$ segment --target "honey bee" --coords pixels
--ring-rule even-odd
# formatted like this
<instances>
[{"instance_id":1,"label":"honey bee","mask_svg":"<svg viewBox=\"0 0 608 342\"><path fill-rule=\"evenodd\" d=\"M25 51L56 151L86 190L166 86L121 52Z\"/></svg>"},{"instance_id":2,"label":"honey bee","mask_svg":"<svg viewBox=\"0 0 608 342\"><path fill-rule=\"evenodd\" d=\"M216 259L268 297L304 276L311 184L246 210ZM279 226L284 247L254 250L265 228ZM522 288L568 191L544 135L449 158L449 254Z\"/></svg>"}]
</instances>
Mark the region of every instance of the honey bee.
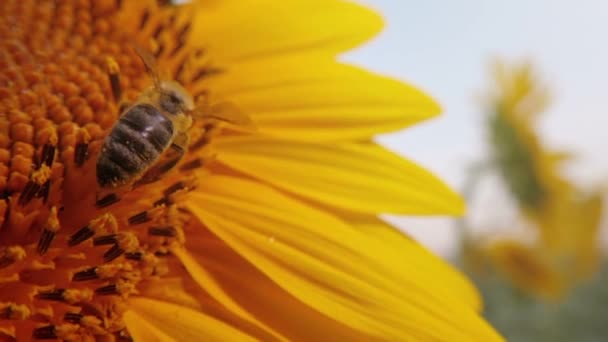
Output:
<instances>
[{"instance_id":1,"label":"honey bee","mask_svg":"<svg viewBox=\"0 0 608 342\"><path fill-rule=\"evenodd\" d=\"M153 80L153 85L143 91L134 102L125 108L105 139L96 162L97 183L103 189L113 189L121 187L153 182L177 165L187 151L189 143L188 130L193 126L193 119L219 120L238 125L251 125L250 119L237 111L214 111L212 106L196 107L192 95L177 82L170 80L160 80L153 59L141 49L135 49ZM117 65L110 61L109 74L114 98L119 102L121 92Z\"/></svg>"}]
</instances>

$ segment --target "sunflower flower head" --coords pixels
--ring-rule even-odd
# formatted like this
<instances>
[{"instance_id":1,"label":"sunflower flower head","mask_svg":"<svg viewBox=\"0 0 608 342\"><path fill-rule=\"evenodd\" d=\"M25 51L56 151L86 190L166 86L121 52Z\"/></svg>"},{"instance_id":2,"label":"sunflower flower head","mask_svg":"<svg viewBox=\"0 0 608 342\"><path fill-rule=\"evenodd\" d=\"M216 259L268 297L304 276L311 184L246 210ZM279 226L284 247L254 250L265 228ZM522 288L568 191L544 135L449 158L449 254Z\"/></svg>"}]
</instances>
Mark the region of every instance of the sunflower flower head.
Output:
<instances>
[{"instance_id":1,"label":"sunflower flower head","mask_svg":"<svg viewBox=\"0 0 608 342\"><path fill-rule=\"evenodd\" d=\"M539 223L541 232L548 232L543 235L543 245L547 252L555 261L556 265L569 281L573 285L588 278L598 270L599 262L601 258L599 230L603 213L603 195L598 192L585 193L581 191L573 190L569 196L561 196L552 201L550 213L545 215Z\"/></svg>"},{"instance_id":2,"label":"sunflower flower head","mask_svg":"<svg viewBox=\"0 0 608 342\"><path fill-rule=\"evenodd\" d=\"M561 274L557 270L549 259L544 256L543 251L515 240L500 240L488 246L486 250L486 254L493 266L500 274L511 282L516 287L528 293L546 300L556 300L562 296L564 289L564 281Z\"/></svg>"},{"instance_id":3,"label":"sunflower flower head","mask_svg":"<svg viewBox=\"0 0 608 342\"><path fill-rule=\"evenodd\" d=\"M563 182L557 171L561 158L564 154L546 150L535 132L535 126L536 120L546 107L549 98L547 89L541 85L536 79L530 64L524 64L511 66L501 63L496 63L494 69L495 89L489 104L488 131L493 161L501 174L507 187L517 201L521 208L532 213L542 210L547 198L553 195L550 191L555 191L559 188L558 184Z\"/></svg>"},{"instance_id":4,"label":"sunflower flower head","mask_svg":"<svg viewBox=\"0 0 608 342\"><path fill-rule=\"evenodd\" d=\"M408 238L376 218L381 213L416 214L460 214L464 208L460 198L430 173L371 142L373 135L399 129L438 114L436 103L414 87L336 61L336 55L365 41L381 28L381 20L372 12L347 2L331 0L198 1L185 5L167 5L154 1L85 0L63 1L6 0L0 6L0 178L0 335L4 340L59 339L68 341L157 340L320 340L329 338L347 340L501 340L478 315L481 304L477 293L466 279ZM111 160L116 173L127 174L136 167L127 152L145 151L156 142L133 121L116 144L126 153L108 155L103 146L109 136L117 135L117 120L151 89L157 91L163 79L179 83L201 113L181 139L160 147L163 159L170 149L184 152L184 156L156 169L158 177L121 189L100 182L100 156Z\"/></svg>"},{"instance_id":5,"label":"sunflower flower head","mask_svg":"<svg viewBox=\"0 0 608 342\"><path fill-rule=\"evenodd\" d=\"M544 299L562 299L568 291L595 272L599 263L598 232L602 209L602 196L598 193L584 193L560 175L560 165L571 157L568 153L550 150L543 146L535 128L536 119L546 106L548 101L547 90L536 81L529 63L510 67L499 63L495 65L494 76L496 89L491 101L488 128L494 165L518 205L523 219L521 223L531 228L527 237L528 243L503 237L490 244L483 243L469 247L487 256L490 266L507 278L516 287Z\"/></svg>"}]
</instances>

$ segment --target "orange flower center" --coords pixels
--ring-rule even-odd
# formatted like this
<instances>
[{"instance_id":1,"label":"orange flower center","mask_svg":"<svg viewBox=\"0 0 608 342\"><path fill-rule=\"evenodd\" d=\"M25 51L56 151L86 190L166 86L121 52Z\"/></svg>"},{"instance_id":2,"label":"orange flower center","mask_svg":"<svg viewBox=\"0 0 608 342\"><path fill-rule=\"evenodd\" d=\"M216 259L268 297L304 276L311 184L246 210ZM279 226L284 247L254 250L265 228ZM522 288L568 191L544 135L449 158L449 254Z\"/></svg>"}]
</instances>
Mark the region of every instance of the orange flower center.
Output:
<instances>
[{"instance_id":1,"label":"orange flower center","mask_svg":"<svg viewBox=\"0 0 608 342\"><path fill-rule=\"evenodd\" d=\"M125 301L144 282L167 274L169 247L184 243L183 224L191 216L178 207L180 197L196 185L190 176L203 162L190 153L177 168L155 183L124 193L107 193L102 196L95 177L96 159L103 141L120 113L119 104L113 99L111 79L108 75L108 58L118 63L123 97L129 102L151 83L143 64L133 49L135 43L148 48L157 58L172 56L169 72L182 81L200 79L202 70L194 70L186 76L188 54L184 47L184 37L189 29L188 21L176 20L177 10L152 6L133 14L146 41L137 40L123 32L119 16L121 1L32 1L5 0L0 7L3 14L0 18L0 189L0 337L30 336L34 338L75 340L101 336L128 337L121 319ZM205 129L199 126L199 136L192 137L191 151L204 147L208 140Z\"/></svg>"}]
</instances>

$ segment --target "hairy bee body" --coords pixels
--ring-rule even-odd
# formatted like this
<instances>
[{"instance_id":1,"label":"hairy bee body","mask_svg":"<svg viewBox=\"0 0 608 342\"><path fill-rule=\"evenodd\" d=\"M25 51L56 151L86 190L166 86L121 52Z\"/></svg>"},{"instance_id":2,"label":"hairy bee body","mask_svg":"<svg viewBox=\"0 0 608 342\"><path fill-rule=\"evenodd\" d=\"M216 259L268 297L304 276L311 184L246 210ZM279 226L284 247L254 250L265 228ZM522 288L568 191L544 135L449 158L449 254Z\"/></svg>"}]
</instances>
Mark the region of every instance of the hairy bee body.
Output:
<instances>
[{"instance_id":1,"label":"hairy bee body","mask_svg":"<svg viewBox=\"0 0 608 342\"><path fill-rule=\"evenodd\" d=\"M131 105L124 110L104 140L96 165L97 181L101 192L121 190L128 186L134 187L156 181L179 163L188 150L190 138L188 132L193 123L193 117L205 120L217 120L238 125L247 125L251 123L248 117L231 106L195 106L193 96L176 81L160 79L155 68L153 57L143 51L136 50L154 83L148 88L143 90ZM114 97L118 103L122 92L118 75L118 66L111 58L108 62L108 73Z\"/></svg>"},{"instance_id":2,"label":"hairy bee body","mask_svg":"<svg viewBox=\"0 0 608 342\"><path fill-rule=\"evenodd\" d=\"M172 143L175 133L173 122L156 107L147 103L138 103L124 112L111 130L104 142L96 166L98 184L103 187L115 187L127 184L145 171L160 158L162 154Z\"/></svg>"}]
</instances>

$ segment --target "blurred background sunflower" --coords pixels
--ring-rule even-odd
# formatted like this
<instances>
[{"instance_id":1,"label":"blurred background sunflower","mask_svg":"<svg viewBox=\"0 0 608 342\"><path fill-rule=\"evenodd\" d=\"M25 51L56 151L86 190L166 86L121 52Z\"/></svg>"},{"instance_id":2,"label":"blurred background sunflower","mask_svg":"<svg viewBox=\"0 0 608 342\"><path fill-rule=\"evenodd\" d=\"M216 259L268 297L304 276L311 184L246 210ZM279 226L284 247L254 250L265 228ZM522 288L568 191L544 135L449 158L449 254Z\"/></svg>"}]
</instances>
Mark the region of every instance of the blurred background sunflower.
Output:
<instances>
[{"instance_id":1,"label":"blurred background sunflower","mask_svg":"<svg viewBox=\"0 0 608 342\"><path fill-rule=\"evenodd\" d=\"M605 321L606 309L604 258L608 238L605 197L608 177L608 160L605 156L607 118L603 108L608 71L608 49L597 44L608 27L603 17L608 7L598 1L574 5L560 1L489 3L478 1L454 4L431 1L421 4L364 0L387 15L388 29L371 47L400 43L403 54L375 55L371 49L357 51L348 57L382 71L389 70L435 93L447 112L440 119L415 128L406 134L393 134L379 138L382 143L425 163L468 196L469 210L465 221L435 218L431 222L415 219L387 218L448 259L463 265L481 288L485 299L487 317L507 339L517 341L601 341L606 339Z\"/></svg>"}]
</instances>

